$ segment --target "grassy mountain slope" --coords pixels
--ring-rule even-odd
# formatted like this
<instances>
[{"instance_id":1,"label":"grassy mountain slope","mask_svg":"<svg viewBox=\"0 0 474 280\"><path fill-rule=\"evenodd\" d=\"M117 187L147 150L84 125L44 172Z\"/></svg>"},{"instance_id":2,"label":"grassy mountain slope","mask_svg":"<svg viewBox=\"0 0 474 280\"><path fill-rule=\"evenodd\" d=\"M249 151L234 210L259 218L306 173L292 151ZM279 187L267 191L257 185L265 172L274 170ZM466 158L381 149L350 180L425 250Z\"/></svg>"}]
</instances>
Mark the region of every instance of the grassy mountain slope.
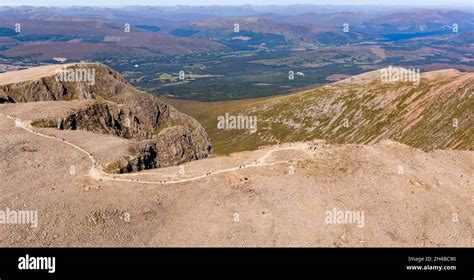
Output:
<instances>
[{"instance_id":1,"label":"grassy mountain slope","mask_svg":"<svg viewBox=\"0 0 474 280\"><path fill-rule=\"evenodd\" d=\"M384 139L390 139L427 150L436 149L453 149L474 150L474 73L463 73L450 69L446 70L423 73L419 85L407 82L382 83L379 71L368 72L336 83L288 95L270 98L224 102L204 103L174 100L167 100L181 110L193 116L201 122L210 135L217 153L228 153L255 148L261 145L303 140L324 139L334 143L374 143ZM217 117L227 114L257 116L258 128L254 133L248 130L217 130Z\"/></svg>"}]
</instances>

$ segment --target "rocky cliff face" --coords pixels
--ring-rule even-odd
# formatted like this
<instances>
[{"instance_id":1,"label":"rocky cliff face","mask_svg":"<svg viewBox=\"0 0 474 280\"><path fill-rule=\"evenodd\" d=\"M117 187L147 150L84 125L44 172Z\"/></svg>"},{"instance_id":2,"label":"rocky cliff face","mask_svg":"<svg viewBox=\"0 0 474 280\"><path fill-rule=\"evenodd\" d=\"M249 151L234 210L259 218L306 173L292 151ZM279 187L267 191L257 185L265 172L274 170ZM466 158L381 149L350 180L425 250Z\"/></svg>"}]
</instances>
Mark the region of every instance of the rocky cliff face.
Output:
<instances>
[{"instance_id":1,"label":"rocky cliff face","mask_svg":"<svg viewBox=\"0 0 474 280\"><path fill-rule=\"evenodd\" d=\"M101 133L109 134L133 140L130 145L130 154L124 156L119 160L110 164L106 169L111 172L128 172L152 168L168 166L207 157L213 152L207 133L197 121L191 117L178 111L151 94L140 91L134 88L124 80L122 76L106 66L99 64L76 64L66 68L70 72L94 73L93 84L90 79L75 80L58 79L55 73L47 73L39 79L28 81L22 81L6 85L0 85L0 99L2 103L9 102L25 102L78 100L95 100L86 106L81 107L57 119L36 120L33 125L44 127L56 127L60 129L81 129Z\"/></svg>"},{"instance_id":2,"label":"rocky cliff face","mask_svg":"<svg viewBox=\"0 0 474 280\"><path fill-rule=\"evenodd\" d=\"M15 101L9 97L3 90L0 90L0 104L5 103L11 103Z\"/></svg>"},{"instance_id":3,"label":"rocky cliff face","mask_svg":"<svg viewBox=\"0 0 474 280\"><path fill-rule=\"evenodd\" d=\"M58 120L57 127L60 129L80 129L110 134L129 139L144 139L148 138L148 134L142 126L140 122L140 118L131 110L126 106L121 106L114 103L102 101L97 101L91 105L80 109Z\"/></svg>"},{"instance_id":4,"label":"rocky cliff face","mask_svg":"<svg viewBox=\"0 0 474 280\"><path fill-rule=\"evenodd\" d=\"M152 140L136 142L129 147L129 155L123 157L119 160L107 166L107 171L114 173L124 173L168 166L175 165L185 162L202 158L207 156L210 150L204 150L194 149L196 142L189 130L182 126L173 126L164 130Z\"/></svg>"}]
</instances>

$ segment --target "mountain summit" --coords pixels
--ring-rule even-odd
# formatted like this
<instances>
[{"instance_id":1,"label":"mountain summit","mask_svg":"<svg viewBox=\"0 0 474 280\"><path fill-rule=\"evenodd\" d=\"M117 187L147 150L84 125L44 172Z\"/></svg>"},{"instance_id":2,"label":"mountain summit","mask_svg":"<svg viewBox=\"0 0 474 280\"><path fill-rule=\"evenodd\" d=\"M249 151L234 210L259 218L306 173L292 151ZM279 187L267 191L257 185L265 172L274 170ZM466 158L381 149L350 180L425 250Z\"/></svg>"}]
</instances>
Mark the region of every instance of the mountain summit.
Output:
<instances>
[{"instance_id":1,"label":"mountain summit","mask_svg":"<svg viewBox=\"0 0 474 280\"><path fill-rule=\"evenodd\" d=\"M77 63L79 64L51 65L0 74L0 103L19 103L10 105L16 117L22 114L21 119L30 121L31 125L41 128L56 128L62 130L84 130L102 134L110 134L127 140L128 151L105 165L107 170L114 173L121 173L174 165L189 161L207 157L213 152L207 133L195 119L178 111L151 94L134 89L121 75L105 65L92 63Z\"/></svg>"}]
</instances>

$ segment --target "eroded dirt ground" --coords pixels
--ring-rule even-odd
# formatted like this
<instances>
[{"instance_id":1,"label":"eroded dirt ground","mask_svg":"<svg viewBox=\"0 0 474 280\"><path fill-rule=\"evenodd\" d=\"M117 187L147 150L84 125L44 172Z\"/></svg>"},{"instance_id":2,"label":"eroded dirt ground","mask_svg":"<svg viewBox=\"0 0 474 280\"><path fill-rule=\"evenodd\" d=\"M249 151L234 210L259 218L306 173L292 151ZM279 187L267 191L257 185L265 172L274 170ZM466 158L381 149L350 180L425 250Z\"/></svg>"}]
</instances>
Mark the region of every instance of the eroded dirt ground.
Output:
<instances>
[{"instance_id":1,"label":"eroded dirt ground","mask_svg":"<svg viewBox=\"0 0 474 280\"><path fill-rule=\"evenodd\" d=\"M144 171L140 173L91 178L91 162L88 155L61 141L35 135L19 127L4 115L0 115L0 209L38 210L38 228L33 228L29 225L0 225L0 246L321 246L325 247L422 246L474 246L474 155L472 151L434 151L429 153L390 141L368 146L358 145L330 145L323 142L294 143L261 148L256 151L238 153L223 157L216 157L184 164L184 173L177 167ZM103 140L106 136L83 131L60 131L53 129L40 129L43 134L56 135L91 152L99 163L107 161L118 143ZM325 221L326 212L334 209L364 211L364 224L361 228L355 224L330 224ZM2 105L0 113L8 113L7 107Z\"/></svg>"}]
</instances>

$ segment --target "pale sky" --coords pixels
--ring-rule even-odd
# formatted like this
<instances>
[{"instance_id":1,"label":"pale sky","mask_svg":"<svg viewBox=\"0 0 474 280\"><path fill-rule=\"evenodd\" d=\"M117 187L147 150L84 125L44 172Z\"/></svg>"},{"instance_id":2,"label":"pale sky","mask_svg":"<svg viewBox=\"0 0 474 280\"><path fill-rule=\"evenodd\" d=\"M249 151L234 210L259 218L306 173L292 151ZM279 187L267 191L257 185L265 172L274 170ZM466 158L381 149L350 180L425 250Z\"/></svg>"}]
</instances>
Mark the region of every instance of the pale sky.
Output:
<instances>
[{"instance_id":1,"label":"pale sky","mask_svg":"<svg viewBox=\"0 0 474 280\"><path fill-rule=\"evenodd\" d=\"M453 5L462 6L469 6L474 7L474 0L206 0L205 2L201 0L117 0L31 0L0 0L0 5L17 6L21 5L44 6L116 6L139 5L162 6L189 5L234 5L236 6L248 4L259 5L276 5L299 4L313 4L317 5L326 4L340 5L341 4L364 5L398 5L433 6L439 5L448 7Z\"/></svg>"}]
</instances>

